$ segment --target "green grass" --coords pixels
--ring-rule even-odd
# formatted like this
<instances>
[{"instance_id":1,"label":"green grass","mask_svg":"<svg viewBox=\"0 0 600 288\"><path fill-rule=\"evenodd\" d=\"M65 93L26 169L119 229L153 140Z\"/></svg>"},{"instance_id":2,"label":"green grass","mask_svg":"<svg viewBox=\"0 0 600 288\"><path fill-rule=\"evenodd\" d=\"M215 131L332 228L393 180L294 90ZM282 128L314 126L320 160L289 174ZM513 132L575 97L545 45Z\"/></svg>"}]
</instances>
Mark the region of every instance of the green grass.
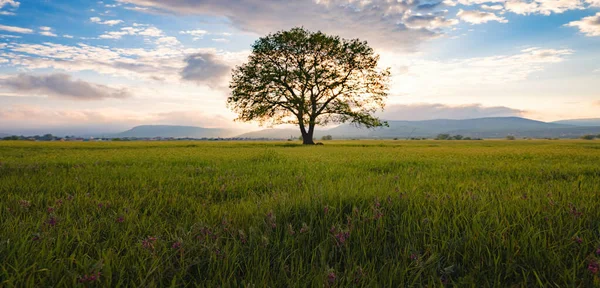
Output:
<instances>
[{"instance_id":1,"label":"green grass","mask_svg":"<svg viewBox=\"0 0 600 288\"><path fill-rule=\"evenodd\" d=\"M600 142L580 141L411 141L330 141L325 146L305 147L288 142L254 143L196 142L48 143L1 141L0 146L0 287L142 286L303 287L353 287L456 286L490 287L507 286L589 287L600 284L598 276L588 269L600 256L595 253L600 246ZM96 281L88 276L101 272Z\"/></svg>"}]
</instances>

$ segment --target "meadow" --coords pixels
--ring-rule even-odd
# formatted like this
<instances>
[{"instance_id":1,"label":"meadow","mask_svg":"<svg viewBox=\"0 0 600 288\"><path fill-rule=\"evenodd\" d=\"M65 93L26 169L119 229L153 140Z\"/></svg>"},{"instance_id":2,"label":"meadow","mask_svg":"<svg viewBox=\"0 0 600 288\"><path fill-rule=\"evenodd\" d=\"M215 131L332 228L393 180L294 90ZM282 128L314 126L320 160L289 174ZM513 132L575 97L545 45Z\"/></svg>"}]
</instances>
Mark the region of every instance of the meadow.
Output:
<instances>
[{"instance_id":1,"label":"meadow","mask_svg":"<svg viewBox=\"0 0 600 288\"><path fill-rule=\"evenodd\" d=\"M124 287L186 286L191 287L478 287L588 287L600 285L600 141L508 141L488 140L484 141L326 141L324 146L304 147L295 142L122 142L100 143L18 142L0 141L0 287Z\"/></svg>"}]
</instances>

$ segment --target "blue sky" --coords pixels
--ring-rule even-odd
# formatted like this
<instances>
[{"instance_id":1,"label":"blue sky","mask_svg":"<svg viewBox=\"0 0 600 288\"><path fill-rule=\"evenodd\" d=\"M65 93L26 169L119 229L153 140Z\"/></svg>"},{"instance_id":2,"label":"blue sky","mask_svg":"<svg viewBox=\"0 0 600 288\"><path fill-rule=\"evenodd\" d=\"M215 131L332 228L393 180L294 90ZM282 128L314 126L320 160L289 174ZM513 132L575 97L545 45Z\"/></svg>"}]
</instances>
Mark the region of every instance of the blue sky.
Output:
<instances>
[{"instance_id":1,"label":"blue sky","mask_svg":"<svg viewBox=\"0 0 600 288\"><path fill-rule=\"evenodd\" d=\"M550 121L559 119L600 117L600 0L438 0L434 1L342 0L142 0L86 1L49 0L37 1L0 0L0 132L42 129L69 130L90 129L94 132L113 132L141 124L168 124L247 129L257 129L256 124L233 123L235 115L226 109L227 85L231 68L244 62L250 51L250 45L261 35L297 26L352 38L365 39L382 56L380 65L392 68L393 82L386 111L378 115L387 119L410 120L499 116L520 116Z\"/></svg>"}]
</instances>

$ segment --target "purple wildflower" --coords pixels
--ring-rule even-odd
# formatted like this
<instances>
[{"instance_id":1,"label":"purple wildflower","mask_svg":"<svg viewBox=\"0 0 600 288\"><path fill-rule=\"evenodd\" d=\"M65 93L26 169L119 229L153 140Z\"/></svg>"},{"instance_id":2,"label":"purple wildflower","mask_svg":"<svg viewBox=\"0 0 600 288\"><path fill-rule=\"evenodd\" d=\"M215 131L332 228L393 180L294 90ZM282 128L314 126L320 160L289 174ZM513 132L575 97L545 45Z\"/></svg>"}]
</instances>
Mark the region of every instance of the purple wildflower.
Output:
<instances>
[{"instance_id":1,"label":"purple wildflower","mask_svg":"<svg viewBox=\"0 0 600 288\"><path fill-rule=\"evenodd\" d=\"M594 260L592 260L588 265L587 269L593 274L597 274L600 269L600 265Z\"/></svg>"}]
</instances>

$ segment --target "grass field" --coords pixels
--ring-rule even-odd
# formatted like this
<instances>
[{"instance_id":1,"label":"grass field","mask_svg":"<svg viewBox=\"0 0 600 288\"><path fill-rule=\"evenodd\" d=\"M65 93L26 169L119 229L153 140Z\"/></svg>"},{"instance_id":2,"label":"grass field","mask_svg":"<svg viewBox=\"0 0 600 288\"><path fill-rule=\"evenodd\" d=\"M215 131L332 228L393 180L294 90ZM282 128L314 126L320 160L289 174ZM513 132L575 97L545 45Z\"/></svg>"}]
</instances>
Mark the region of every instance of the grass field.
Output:
<instances>
[{"instance_id":1,"label":"grass field","mask_svg":"<svg viewBox=\"0 0 600 288\"><path fill-rule=\"evenodd\" d=\"M600 284L600 141L563 141L330 141L325 146L305 147L288 142L255 143L197 142L41 143L0 141L0 287L141 286L303 287L508 286L588 287Z\"/></svg>"}]
</instances>

